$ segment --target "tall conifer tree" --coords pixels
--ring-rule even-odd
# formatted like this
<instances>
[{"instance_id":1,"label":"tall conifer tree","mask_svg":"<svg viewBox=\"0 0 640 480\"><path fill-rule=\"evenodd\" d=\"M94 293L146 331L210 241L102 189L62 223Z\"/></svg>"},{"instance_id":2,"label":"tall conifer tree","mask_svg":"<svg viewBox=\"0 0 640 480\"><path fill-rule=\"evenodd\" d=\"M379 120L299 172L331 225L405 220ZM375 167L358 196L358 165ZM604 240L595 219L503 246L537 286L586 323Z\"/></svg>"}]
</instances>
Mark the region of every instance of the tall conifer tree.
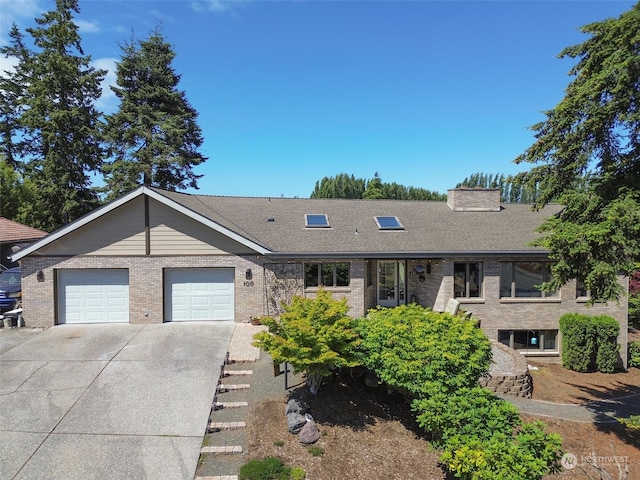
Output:
<instances>
[{"instance_id":1,"label":"tall conifer tree","mask_svg":"<svg viewBox=\"0 0 640 480\"><path fill-rule=\"evenodd\" d=\"M8 45L0 47L0 53L6 58L11 58L17 62L14 68L4 71L0 77L0 152L6 165L24 173L25 150L24 131L21 125L21 115L25 110L26 89L28 84L28 73L29 63L32 53L25 45L22 33L14 23L9 33L10 41Z\"/></svg>"},{"instance_id":2,"label":"tall conifer tree","mask_svg":"<svg viewBox=\"0 0 640 480\"><path fill-rule=\"evenodd\" d=\"M175 54L170 44L166 42L157 30L145 40L137 42L131 41L122 47L123 55L116 69L118 87L111 87L120 101L119 110L112 115L108 115L105 136L109 149L110 159L103 167L108 197L113 198L142 184L170 190L184 189L188 187L197 188L197 181L201 176L193 173L193 168L207 160L198 150L203 142L201 130L197 124L197 113L187 101L185 93L177 88L181 77L173 69L172 64Z\"/></svg>"},{"instance_id":3,"label":"tall conifer tree","mask_svg":"<svg viewBox=\"0 0 640 480\"><path fill-rule=\"evenodd\" d=\"M35 227L52 230L83 215L98 205L99 199L91 184L89 174L96 170L102 159L102 151L99 138L100 116L94 105L101 93L100 83L106 72L90 67L90 57L84 54L77 26L73 20L73 13L79 13L78 0L57 0L55 10L50 11L35 19L37 26L26 30L32 36L36 51L27 57L19 58L20 63L18 71L29 76L24 99L25 110L21 113L19 121L27 148L22 151L22 158L26 165L25 174L34 184L38 192Z\"/></svg>"}]
</instances>

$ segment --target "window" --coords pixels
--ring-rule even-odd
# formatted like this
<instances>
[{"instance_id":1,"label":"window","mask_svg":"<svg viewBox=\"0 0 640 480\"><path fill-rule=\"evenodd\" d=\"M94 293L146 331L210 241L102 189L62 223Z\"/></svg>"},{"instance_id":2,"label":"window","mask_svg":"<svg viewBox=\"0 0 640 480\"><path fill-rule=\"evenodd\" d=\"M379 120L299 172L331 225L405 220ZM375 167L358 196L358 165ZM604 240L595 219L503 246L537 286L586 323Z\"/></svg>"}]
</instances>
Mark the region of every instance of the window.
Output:
<instances>
[{"instance_id":1,"label":"window","mask_svg":"<svg viewBox=\"0 0 640 480\"><path fill-rule=\"evenodd\" d=\"M521 351L525 353L550 352L557 352L557 338L558 330L499 330L498 335L498 341L513 349Z\"/></svg>"},{"instance_id":2,"label":"window","mask_svg":"<svg viewBox=\"0 0 640 480\"><path fill-rule=\"evenodd\" d=\"M377 225L380 230L403 230L404 228L396 216L375 216L374 218Z\"/></svg>"},{"instance_id":3,"label":"window","mask_svg":"<svg viewBox=\"0 0 640 480\"><path fill-rule=\"evenodd\" d=\"M305 226L312 228L326 228L330 227L327 215L325 214L305 214Z\"/></svg>"},{"instance_id":4,"label":"window","mask_svg":"<svg viewBox=\"0 0 640 480\"><path fill-rule=\"evenodd\" d=\"M483 273L482 263L454 263L454 298L477 298L482 296L482 271Z\"/></svg>"},{"instance_id":5,"label":"window","mask_svg":"<svg viewBox=\"0 0 640 480\"><path fill-rule=\"evenodd\" d=\"M543 292L537 287L544 282L549 281L551 277L549 268L551 264L548 262L501 262L500 285L500 298L557 298L559 292Z\"/></svg>"},{"instance_id":6,"label":"window","mask_svg":"<svg viewBox=\"0 0 640 480\"><path fill-rule=\"evenodd\" d=\"M305 288L322 286L329 287L340 287L349 286L350 276L350 263L309 263L305 264Z\"/></svg>"},{"instance_id":7,"label":"window","mask_svg":"<svg viewBox=\"0 0 640 480\"><path fill-rule=\"evenodd\" d=\"M581 298L589 297L591 296L590 292L586 287L583 281L577 278L576 283L576 297L579 298L583 297Z\"/></svg>"}]
</instances>

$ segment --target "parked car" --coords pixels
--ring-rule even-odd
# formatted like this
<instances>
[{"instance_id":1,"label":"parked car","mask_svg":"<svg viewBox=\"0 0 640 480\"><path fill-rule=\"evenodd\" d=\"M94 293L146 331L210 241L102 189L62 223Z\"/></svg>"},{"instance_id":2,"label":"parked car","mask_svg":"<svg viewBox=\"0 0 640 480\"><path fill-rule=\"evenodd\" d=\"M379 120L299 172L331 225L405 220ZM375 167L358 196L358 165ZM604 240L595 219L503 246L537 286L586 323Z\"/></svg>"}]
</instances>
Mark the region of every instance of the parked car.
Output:
<instances>
[{"instance_id":1,"label":"parked car","mask_svg":"<svg viewBox=\"0 0 640 480\"><path fill-rule=\"evenodd\" d=\"M7 269L0 274L0 313L13 309L20 300L21 298L21 271L20 267Z\"/></svg>"}]
</instances>

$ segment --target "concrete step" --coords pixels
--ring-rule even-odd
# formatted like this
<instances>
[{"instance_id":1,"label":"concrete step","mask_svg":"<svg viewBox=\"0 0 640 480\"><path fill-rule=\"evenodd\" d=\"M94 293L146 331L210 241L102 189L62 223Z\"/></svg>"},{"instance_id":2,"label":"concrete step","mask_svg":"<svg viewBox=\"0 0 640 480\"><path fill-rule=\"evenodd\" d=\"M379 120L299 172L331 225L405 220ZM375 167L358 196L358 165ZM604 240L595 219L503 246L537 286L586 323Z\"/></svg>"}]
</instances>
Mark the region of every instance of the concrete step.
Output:
<instances>
[{"instance_id":1,"label":"concrete step","mask_svg":"<svg viewBox=\"0 0 640 480\"><path fill-rule=\"evenodd\" d=\"M210 431L233 430L242 429L246 428L246 424L244 421L230 422L215 422L213 421L209 423L208 428Z\"/></svg>"},{"instance_id":2,"label":"concrete step","mask_svg":"<svg viewBox=\"0 0 640 480\"><path fill-rule=\"evenodd\" d=\"M201 454L207 454L228 455L243 454L243 447L239 445L232 446L228 445L226 446L206 446L201 448Z\"/></svg>"},{"instance_id":3,"label":"concrete step","mask_svg":"<svg viewBox=\"0 0 640 480\"><path fill-rule=\"evenodd\" d=\"M233 376L248 376L253 374L253 370L231 370L225 369L224 372L224 377Z\"/></svg>"},{"instance_id":4,"label":"concrete step","mask_svg":"<svg viewBox=\"0 0 640 480\"><path fill-rule=\"evenodd\" d=\"M248 402L244 401L237 401L233 402L227 401L218 401L213 404L213 409L216 410L232 408L237 408L248 407Z\"/></svg>"},{"instance_id":5,"label":"concrete step","mask_svg":"<svg viewBox=\"0 0 640 480\"><path fill-rule=\"evenodd\" d=\"M205 476L195 477L195 479L193 480L238 480L238 475L215 475L213 476Z\"/></svg>"},{"instance_id":6,"label":"concrete step","mask_svg":"<svg viewBox=\"0 0 640 480\"><path fill-rule=\"evenodd\" d=\"M222 383L217 386L217 390L220 392L230 391L235 390L245 390L250 388L250 384L222 384Z\"/></svg>"}]
</instances>

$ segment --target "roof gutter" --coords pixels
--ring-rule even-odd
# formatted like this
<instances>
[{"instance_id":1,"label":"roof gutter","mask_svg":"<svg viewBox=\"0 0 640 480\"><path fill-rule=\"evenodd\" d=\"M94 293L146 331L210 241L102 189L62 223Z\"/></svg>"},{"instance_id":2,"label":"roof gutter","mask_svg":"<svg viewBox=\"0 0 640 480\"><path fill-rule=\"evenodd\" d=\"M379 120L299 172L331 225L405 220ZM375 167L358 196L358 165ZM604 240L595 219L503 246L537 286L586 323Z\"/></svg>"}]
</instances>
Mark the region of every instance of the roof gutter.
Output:
<instances>
[{"instance_id":1,"label":"roof gutter","mask_svg":"<svg viewBox=\"0 0 640 480\"><path fill-rule=\"evenodd\" d=\"M452 258L464 257L477 258L502 257L547 257L549 252L541 250L519 250L515 251L485 251L481 252L475 251L412 251L382 252L378 251L356 252L271 252L265 256L275 259L311 259L338 258L342 259L353 258L407 259Z\"/></svg>"}]
</instances>

